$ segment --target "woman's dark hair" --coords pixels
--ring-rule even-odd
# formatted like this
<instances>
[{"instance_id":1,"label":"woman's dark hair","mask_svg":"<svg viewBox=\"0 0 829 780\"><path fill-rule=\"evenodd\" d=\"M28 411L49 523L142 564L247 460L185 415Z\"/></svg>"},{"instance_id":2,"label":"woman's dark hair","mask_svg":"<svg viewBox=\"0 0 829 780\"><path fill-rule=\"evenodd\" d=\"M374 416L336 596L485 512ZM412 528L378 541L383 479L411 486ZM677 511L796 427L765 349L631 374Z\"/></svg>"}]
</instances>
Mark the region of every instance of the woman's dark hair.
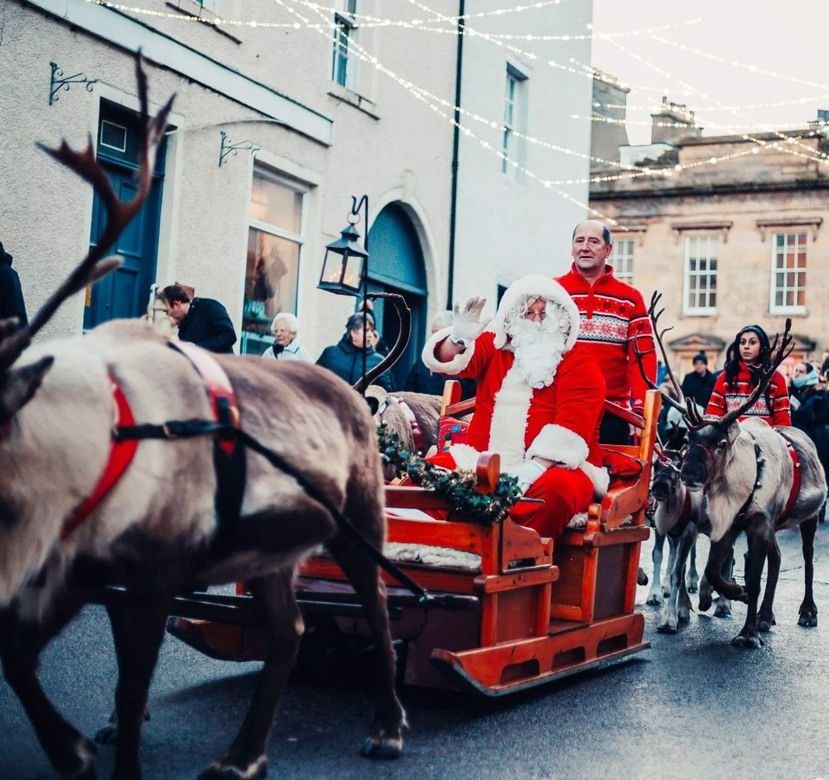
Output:
<instances>
[{"instance_id":1,"label":"woman's dark hair","mask_svg":"<svg viewBox=\"0 0 829 780\"><path fill-rule=\"evenodd\" d=\"M763 328L758 325L747 325L740 330L727 350L724 371L728 390L734 393L737 389L737 381L740 365L740 355L739 346L741 337L747 332L752 332L757 335L760 343L760 352L756 364L749 368L752 387L757 387L760 372L767 369L771 366L771 346L768 336ZM771 409L770 394L770 389L766 388L766 399Z\"/></svg>"}]
</instances>

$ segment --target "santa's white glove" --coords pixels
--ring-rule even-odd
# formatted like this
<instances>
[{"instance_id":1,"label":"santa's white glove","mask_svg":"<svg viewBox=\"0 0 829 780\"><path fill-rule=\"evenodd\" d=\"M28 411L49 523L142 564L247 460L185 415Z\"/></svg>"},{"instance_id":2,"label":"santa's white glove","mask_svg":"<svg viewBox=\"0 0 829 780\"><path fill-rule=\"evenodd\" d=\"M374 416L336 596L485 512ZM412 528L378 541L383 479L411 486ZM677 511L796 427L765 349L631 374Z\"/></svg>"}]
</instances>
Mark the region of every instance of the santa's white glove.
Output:
<instances>
[{"instance_id":1,"label":"santa's white glove","mask_svg":"<svg viewBox=\"0 0 829 780\"><path fill-rule=\"evenodd\" d=\"M523 495L530 487L546 470L545 466L534 460L530 459L523 462L515 469L510 473L518 479L518 485Z\"/></svg>"},{"instance_id":2,"label":"santa's white glove","mask_svg":"<svg viewBox=\"0 0 829 780\"><path fill-rule=\"evenodd\" d=\"M477 336L485 329L486 323L479 322L482 309L486 302L486 298L472 297L467 300L461 310L456 303L453 310L454 316L450 339L453 343L465 346L474 341Z\"/></svg>"}]
</instances>

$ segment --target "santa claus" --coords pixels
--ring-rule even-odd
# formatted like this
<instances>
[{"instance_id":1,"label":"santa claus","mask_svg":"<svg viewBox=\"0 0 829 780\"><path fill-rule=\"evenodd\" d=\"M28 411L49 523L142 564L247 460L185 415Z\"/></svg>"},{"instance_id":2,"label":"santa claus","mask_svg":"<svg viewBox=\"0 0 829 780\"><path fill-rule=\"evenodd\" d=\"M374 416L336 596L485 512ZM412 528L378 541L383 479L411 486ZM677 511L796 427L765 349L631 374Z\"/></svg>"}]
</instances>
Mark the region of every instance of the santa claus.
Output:
<instances>
[{"instance_id":1,"label":"santa claus","mask_svg":"<svg viewBox=\"0 0 829 780\"><path fill-rule=\"evenodd\" d=\"M535 529L542 535L556 537L574 514L586 510L591 502L605 495L609 477L602 467L597 435L605 396L605 382L599 365L590 357L572 349L578 333L579 311L563 287L548 277L533 274L516 282L505 292L495 317L489 324L479 322L485 299L471 298L455 316L453 325L434 334L423 349L423 361L431 370L446 375L478 380L474 415L462 443L453 444L449 452L436 456L435 462L448 467L473 468L481 451L499 452L503 471L516 475L526 498L544 501L519 501L509 513L517 521Z\"/></svg>"}]
</instances>

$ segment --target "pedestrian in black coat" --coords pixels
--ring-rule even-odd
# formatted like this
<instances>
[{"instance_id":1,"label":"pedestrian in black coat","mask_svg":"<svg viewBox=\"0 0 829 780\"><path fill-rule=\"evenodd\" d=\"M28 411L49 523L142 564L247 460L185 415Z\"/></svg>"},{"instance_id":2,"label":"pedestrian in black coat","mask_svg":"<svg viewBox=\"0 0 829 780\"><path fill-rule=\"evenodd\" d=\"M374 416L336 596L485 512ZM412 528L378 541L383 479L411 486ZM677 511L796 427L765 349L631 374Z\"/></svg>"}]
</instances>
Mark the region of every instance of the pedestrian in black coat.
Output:
<instances>
[{"instance_id":1,"label":"pedestrian in black coat","mask_svg":"<svg viewBox=\"0 0 829 780\"><path fill-rule=\"evenodd\" d=\"M703 409L707 408L708 403L716 381L717 375L707 369L708 360L705 351L699 351L692 359L693 371L684 376L681 386L683 396L692 398Z\"/></svg>"},{"instance_id":2,"label":"pedestrian in black coat","mask_svg":"<svg viewBox=\"0 0 829 780\"><path fill-rule=\"evenodd\" d=\"M169 316L178 324L178 336L180 340L191 342L203 348L214 352L232 354L232 348L237 339L232 322L224 306L214 299L193 297L192 301L185 289L179 285L168 285L161 293L169 308Z\"/></svg>"},{"instance_id":3,"label":"pedestrian in black coat","mask_svg":"<svg viewBox=\"0 0 829 780\"><path fill-rule=\"evenodd\" d=\"M352 385L362 378L363 372L363 357L365 354L365 368L367 372L381 362L384 358L370 344L374 333L373 318L369 315L367 319L366 335L369 345L364 347L363 313L355 313L350 316L346 324L346 332L337 344L326 347L318 359L317 364L330 370ZM373 381L388 391L393 390L390 373L386 372Z\"/></svg>"},{"instance_id":4,"label":"pedestrian in black coat","mask_svg":"<svg viewBox=\"0 0 829 780\"><path fill-rule=\"evenodd\" d=\"M0 319L16 317L20 328L28 324L28 320L20 282L17 272L11 267L13 258L4 248L0 242Z\"/></svg>"}]
</instances>

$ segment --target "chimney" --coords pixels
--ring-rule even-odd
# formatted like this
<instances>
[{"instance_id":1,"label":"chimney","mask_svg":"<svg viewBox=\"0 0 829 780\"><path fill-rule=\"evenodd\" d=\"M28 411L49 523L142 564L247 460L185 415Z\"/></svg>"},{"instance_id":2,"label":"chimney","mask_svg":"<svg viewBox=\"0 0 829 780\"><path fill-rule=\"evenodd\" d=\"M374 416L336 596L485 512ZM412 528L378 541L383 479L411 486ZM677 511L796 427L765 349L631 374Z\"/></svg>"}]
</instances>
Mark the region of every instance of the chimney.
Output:
<instances>
[{"instance_id":1,"label":"chimney","mask_svg":"<svg viewBox=\"0 0 829 780\"><path fill-rule=\"evenodd\" d=\"M674 145L685 139L700 137L703 128L696 127L694 121L694 112L688 110L686 105L670 102L663 96L660 111L651 115L652 120L651 143L665 143Z\"/></svg>"},{"instance_id":2,"label":"chimney","mask_svg":"<svg viewBox=\"0 0 829 780\"><path fill-rule=\"evenodd\" d=\"M619 147L628 145L628 139L625 125L627 96L630 89L624 86L617 78L594 67L593 74L593 95L590 156L614 162L620 162ZM607 167L592 160L591 170Z\"/></svg>"}]
</instances>

